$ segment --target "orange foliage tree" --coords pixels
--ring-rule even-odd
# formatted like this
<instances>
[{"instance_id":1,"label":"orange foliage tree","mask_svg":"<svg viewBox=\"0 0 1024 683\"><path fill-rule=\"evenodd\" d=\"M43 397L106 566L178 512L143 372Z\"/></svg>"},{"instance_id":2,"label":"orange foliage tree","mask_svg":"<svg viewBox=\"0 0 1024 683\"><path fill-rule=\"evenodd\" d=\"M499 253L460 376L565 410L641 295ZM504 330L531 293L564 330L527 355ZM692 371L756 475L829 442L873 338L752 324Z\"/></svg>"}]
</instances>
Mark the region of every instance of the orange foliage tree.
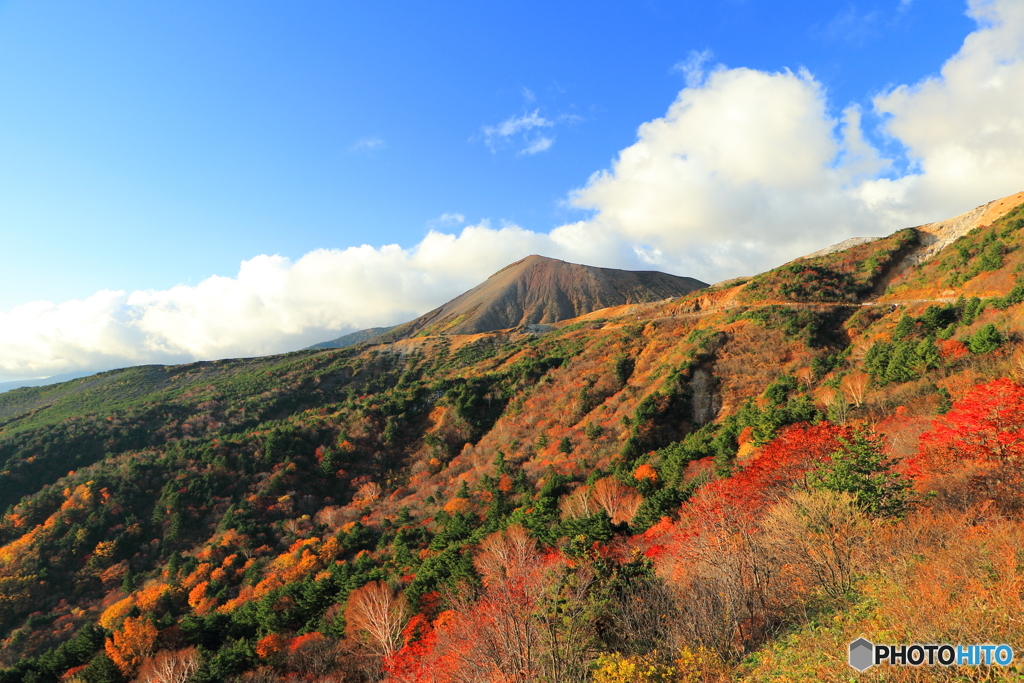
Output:
<instances>
[{"instance_id":1,"label":"orange foliage tree","mask_svg":"<svg viewBox=\"0 0 1024 683\"><path fill-rule=\"evenodd\" d=\"M193 587L188 596L188 603L193 609L196 614L201 616L210 612L216 604L216 599L206 593L209 586L209 581L203 581Z\"/></svg>"},{"instance_id":2,"label":"orange foliage tree","mask_svg":"<svg viewBox=\"0 0 1024 683\"><path fill-rule=\"evenodd\" d=\"M142 589L137 592L134 597L135 603L142 612L147 612L154 611L158 606L161 600L170 590L170 585L159 581L149 583Z\"/></svg>"},{"instance_id":3,"label":"orange foliage tree","mask_svg":"<svg viewBox=\"0 0 1024 683\"><path fill-rule=\"evenodd\" d=\"M270 633L258 641L255 648L257 656L263 659L267 659L274 663L280 658L280 654L285 650L287 643L286 637L278 633Z\"/></svg>"},{"instance_id":4,"label":"orange foliage tree","mask_svg":"<svg viewBox=\"0 0 1024 683\"><path fill-rule=\"evenodd\" d=\"M122 629L114 632L111 638L106 639L105 648L107 655L120 670L127 676L133 675L145 659L152 656L158 632L152 622L143 617L129 618L125 619Z\"/></svg>"},{"instance_id":5,"label":"orange foliage tree","mask_svg":"<svg viewBox=\"0 0 1024 683\"><path fill-rule=\"evenodd\" d=\"M658 479L658 474L656 469L646 462L637 467L633 474L634 478L638 481L645 481L656 482Z\"/></svg>"}]
</instances>

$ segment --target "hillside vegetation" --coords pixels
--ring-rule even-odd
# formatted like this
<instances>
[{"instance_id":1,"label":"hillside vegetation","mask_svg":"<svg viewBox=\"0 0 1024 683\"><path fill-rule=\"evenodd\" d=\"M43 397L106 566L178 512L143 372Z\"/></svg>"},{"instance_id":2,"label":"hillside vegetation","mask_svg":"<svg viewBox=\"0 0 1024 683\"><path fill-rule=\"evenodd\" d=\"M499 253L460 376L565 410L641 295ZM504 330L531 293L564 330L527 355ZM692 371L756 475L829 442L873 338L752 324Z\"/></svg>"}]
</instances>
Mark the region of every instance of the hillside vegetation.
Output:
<instances>
[{"instance_id":1,"label":"hillside vegetation","mask_svg":"<svg viewBox=\"0 0 1024 683\"><path fill-rule=\"evenodd\" d=\"M846 644L862 635L877 642L1022 643L1024 517L1024 204L914 265L922 233L910 230L675 299L620 305L557 324L543 335L513 330L466 335L431 335L256 359L139 367L0 395L0 665L0 681L112 683L134 681L644 682L850 680ZM864 680L994 680L1016 675L1003 668L880 667L857 676Z\"/></svg>"}]
</instances>

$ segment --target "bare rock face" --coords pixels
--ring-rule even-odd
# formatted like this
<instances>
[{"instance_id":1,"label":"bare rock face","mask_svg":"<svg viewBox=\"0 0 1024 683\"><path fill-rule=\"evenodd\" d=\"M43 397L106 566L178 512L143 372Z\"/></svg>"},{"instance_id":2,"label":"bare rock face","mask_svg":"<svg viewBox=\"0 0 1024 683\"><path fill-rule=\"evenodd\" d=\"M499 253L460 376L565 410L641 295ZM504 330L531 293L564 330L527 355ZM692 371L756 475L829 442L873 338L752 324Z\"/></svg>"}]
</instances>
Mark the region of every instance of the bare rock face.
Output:
<instances>
[{"instance_id":1,"label":"bare rock face","mask_svg":"<svg viewBox=\"0 0 1024 683\"><path fill-rule=\"evenodd\" d=\"M981 226L990 224L1004 215L1024 201L1024 191L1013 195L989 202L972 210L951 218L917 227L916 229L921 237L922 247L913 257L913 263L919 263L929 260L947 246L962 236Z\"/></svg>"},{"instance_id":2,"label":"bare rock face","mask_svg":"<svg viewBox=\"0 0 1024 683\"><path fill-rule=\"evenodd\" d=\"M573 318L610 306L657 301L681 296L708 285L693 278L676 276L656 271L628 271L579 265L540 256L533 255L514 263L497 272L481 284L440 307L396 328L385 336L392 339L441 334L474 334L496 330L551 323Z\"/></svg>"}]
</instances>

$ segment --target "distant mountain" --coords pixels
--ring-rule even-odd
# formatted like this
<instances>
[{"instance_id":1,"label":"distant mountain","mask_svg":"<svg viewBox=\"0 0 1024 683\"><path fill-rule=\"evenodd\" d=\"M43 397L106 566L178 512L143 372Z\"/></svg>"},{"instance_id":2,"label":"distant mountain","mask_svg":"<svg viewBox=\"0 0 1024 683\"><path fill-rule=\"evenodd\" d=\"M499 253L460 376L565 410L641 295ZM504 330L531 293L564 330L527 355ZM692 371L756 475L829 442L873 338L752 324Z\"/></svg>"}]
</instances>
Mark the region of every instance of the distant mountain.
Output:
<instances>
[{"instance_id":1,"label":"distant mountain","mask_svg":"<svg viewBox=\"0 0 1024 683\"><path fill-rule=\"evenodd\" d=\"M381 327L370 328L350 333L334 339L309 346L307 350L342 348L355 345L372 339L392 330L395 326Z\"/></svg>"},{"instance_id":2,"label":"distant mountain","mask_svg":"<svg viewBox=\"0 0 1024 683\"><path fill-rule=\"evenodd\" d=\"M94 374L91 372L72 372L45 378L0 382L0 393L24 387L37 387L64 382Z\"/></svg>"},{"instance_id":3,"label":"distant mountain","mask_svg":"<svg viewBox=\"0 0 1024 683\"><path fill-rule=\"evenodd\" d=\"M693 278L676 276L656 271L631 271L592 267L535 255L531 255L504 268L488 278L485 282L421 317L397 327L386 335L385 339L398 339L416 336L444 334L474 334L535 324L552 323L577 317L600 309L619 305L651 302L682 296L709 285Z\"/></svg>"}]
</instances>

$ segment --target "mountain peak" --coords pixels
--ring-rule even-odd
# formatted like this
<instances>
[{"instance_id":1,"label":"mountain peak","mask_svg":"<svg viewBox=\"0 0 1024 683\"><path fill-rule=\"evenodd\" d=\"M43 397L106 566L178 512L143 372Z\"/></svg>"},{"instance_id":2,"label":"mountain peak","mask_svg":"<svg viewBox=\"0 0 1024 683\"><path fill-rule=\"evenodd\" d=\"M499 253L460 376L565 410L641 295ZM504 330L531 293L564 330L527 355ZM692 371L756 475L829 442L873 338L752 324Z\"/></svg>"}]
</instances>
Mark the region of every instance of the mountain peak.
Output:
<instances>
[{"instance_id":1,"label":"mountain peak","mask_svg":"<svg viewBox=\"0 0 1024 683\"><path fill-rule=\"evenodd\" d=\"M531 254L502 268L487 278L494 277L508 270L521 266L528 266L539 263L557 263L564 264L568 262L536 254Z\"/></svg>"},{"instance_id":2,"label":"mountain peak","mask_svg":"<svg viewBox=\"0 0 1024 683\"><path fill-rule=\"evenodd\" d=\"M396 329L387 336L394 338L440 334L473 334L534 324L552 323L573 318L610 306L654 301L681 296L708 285L696 279L672 275L657 271L630 271L582 265L534 254L512 263L493 274L484 282L436 309Z\"/></svg>"}]
</instances>

